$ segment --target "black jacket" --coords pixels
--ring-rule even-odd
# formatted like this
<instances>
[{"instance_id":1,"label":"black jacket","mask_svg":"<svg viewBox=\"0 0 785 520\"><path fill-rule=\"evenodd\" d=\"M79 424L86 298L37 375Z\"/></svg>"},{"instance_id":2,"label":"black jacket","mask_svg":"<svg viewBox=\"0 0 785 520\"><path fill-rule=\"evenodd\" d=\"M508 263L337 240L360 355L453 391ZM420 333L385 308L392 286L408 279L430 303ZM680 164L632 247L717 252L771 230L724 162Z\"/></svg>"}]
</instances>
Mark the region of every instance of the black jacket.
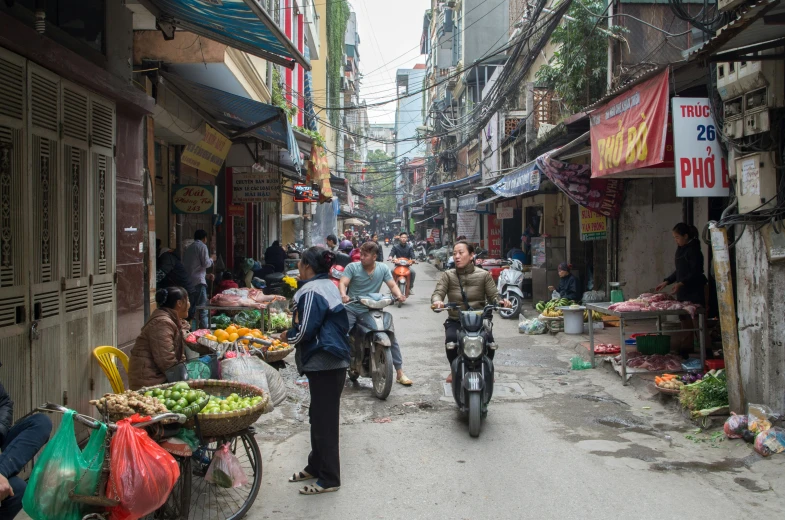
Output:
<instances>
[{"instance_id":1,"label":"black jacket","mask_svg":"<svg viewBox=\"0 0 785 520\"><path fill-rule=\"evenodd\" d=\"M581 296L579 284L577 277L570 273L567 277L561 278L558 286L556 290L559 294L561 298L566 298L577 302L581 300Z\"/></svg>"},{"instance_id":2,"label":"black jacket","mask_svg":"<svg viewBox=\"0 0 785 520\"><path fill-rule=\"evenodd\" d=\"M411 244L407 242L405 246L400 244L393 246L389 256L396 258L400 258L415 259L415 255L414 250Z\"/></svg>"},{"instance_id":3,"label":"black jacket","mask_svg":"<svg viewBox=\"0 0 785 520\"><path fill-rule=\"evenodd\" d=\"M3 442L13 424L13 402L3 386L0 382L0 443Z\"/></svg>"},{"instance_id":4,"label":"black jacket","mask_svg":"<svg viewBox=\"0 0 785 520\"><path fill-rule=\"evenodd\" d=\"M188 275L179 257L173 251L167 251L158 255L157 262L157 270L156 277L158 289L178 286L183 288L190 293L194 288L190 286Z\"/></svg>"},{"instance_id":5,"label":"black jacket","mask_svg":"<svg viewBox=\"0 0 785 520\"><path fill-rule=\"evenodd\" d=\"M670 284L679 282L684 285L677 291L677 300L682 301L688 301L700 304L705 306L705 295L704 290L707 280L704 274L704 259L698 239L694 239L685 245L677 248L675 255L675 271L664 280Z\"/></svg>"},{"instance_id":6,"label":"black jacket","mask_svg":"<svg viewBox=\"0 0 785 520\"><path fill-rule=\"evenodd\" d=\"M287 257L287 253L283 248L276 244L267 248L264 255L264 259L265 263L274 266L276 272L284 273L285 267L285 260Z\"/></svg>"},{"instance_id":7,"label":"black jacket","mask_svg":"<svg viewBox=\"0 0 785 520\"><path fill-rule=\"evenodd\" d=\"M376 261L379 262L384 262L383 249L382 244L377 241L375 242L378 248Z\"/></svg>"}]
</instances>

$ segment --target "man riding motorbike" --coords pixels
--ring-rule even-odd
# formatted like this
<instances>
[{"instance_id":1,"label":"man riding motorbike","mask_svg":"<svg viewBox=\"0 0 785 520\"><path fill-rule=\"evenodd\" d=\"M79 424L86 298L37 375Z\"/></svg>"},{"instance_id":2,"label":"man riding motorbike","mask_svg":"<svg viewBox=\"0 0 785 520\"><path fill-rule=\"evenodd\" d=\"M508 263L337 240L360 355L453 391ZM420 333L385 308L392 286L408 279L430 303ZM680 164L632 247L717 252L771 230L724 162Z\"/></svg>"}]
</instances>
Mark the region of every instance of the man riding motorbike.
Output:
<instances>
[{"instance_id":1,"label":"man riding motorbike","mask_svg":"<svg viewBox=\"0 0 785 520\"><path fill-rule=\"evenodd\" d=\"M474 309L481 310L487 301L492 303L510 307L510 301L501 299L496 285L490 273L473 264L474 246L464 241L458 241L453 248L455 268L443 272L431 297L432 308L437 309L445 307L444 298L448 298L450 302L463 305L465 295L469 305ZM460 326L458 310L450 309L448 319L444 322L445 334L445 344L457 342L458 330ZM458 354L456 349L445 349L447 358L451 366ZM494 344L493 334L489 331L486 338L489 345ZM495 349L490 349L488 356L493 360ZM452 382L452 374L448 377L447 382Z\"/></svg>"},{"instance_id":2,"label":"man riding motorbike","mask_svg":"<svg viewBox=\"0 0 785 520\"><path fill-rule=\"evenodd\" d=\"M392 247L388 260L392 260L394 258L405 258L414 261L416 260L414 249L410 243L408 243L408 233L402 232L399 236L400 243ZM410 283L409 294L413 295L414 284L416 275L414 270L410 270Z\"/></svg>"},{"instance_id":3,"label":"man riding motorbike","mask_svg":"<svg viewBox=\"0 0 785 520\"><path fill-rule=\"evenodd\" d=\"M374 242L367 242L360 247L361 257L360 262L353 262L346 266L339 287L344 304L357 297L379 292L383 282L389 287L392 295L404 302L406 299L394 282L391 271L387 265L376 262L378 247ZM393 336L390 348L392 354L394 367L396 371L396 381L405 386L409 386L413 383L404 373L402 369L402 356L397 339ZM354 325L358 315L367 312L365 308L357 302L346 306L349 322L350 332Z\"/></svg>"}]
</instances>

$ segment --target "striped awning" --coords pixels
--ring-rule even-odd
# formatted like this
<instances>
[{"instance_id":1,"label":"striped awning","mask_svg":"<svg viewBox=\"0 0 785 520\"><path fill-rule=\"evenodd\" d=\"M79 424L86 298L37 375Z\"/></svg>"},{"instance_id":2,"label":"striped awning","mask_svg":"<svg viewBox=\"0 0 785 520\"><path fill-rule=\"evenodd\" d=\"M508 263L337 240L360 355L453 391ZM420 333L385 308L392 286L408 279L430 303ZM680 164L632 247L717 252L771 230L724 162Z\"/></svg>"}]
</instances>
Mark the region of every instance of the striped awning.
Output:
<instances>
[{"instance_id":1,"label":"striped awning","mask_svg":"<svg viewBox=\"0 0 785 520\"><path fill-rule=\"evenodd\" d=\"M175 37L175 28L183 29L291 69L298 64L307 70L311 69L309 61L298 51L296 47L262 6L260 0L139 0L156 18L156 23L168 40Z\"/></svg>"}]
</instances>

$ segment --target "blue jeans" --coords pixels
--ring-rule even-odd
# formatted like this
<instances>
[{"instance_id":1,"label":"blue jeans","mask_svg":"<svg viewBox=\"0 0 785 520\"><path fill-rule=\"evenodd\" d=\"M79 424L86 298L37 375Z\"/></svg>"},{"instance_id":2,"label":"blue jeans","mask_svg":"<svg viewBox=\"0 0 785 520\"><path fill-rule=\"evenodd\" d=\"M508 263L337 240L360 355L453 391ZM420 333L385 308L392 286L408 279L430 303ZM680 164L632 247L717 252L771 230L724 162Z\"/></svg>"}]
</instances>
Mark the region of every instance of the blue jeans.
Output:
<instances>
[{"instance_id":1,"label":"blue jeans","mask_svg":"<svg viewBox=\"0 0 785 520\"><path fill-rule=\"evenodd\" d=\"M7 478L15 495L7 497L0 505L0 520L9 520L14 518L22 508L22 501L27 483L17 476L22 469L48 441L52 428L51 420L44 414L35 414L13 425L0 446L1 451L0 458L0 473Z\"/></svg>"},{"instance_id":2,"label":"blue jeans","mask_svg":"<svg viewBox=\"0 0 785 520\"><path fill-rule=\"evenodd\" d=\"M394 332L391 336L391 351L394 368L398 370L402 369L402 354ZM349 334L351 334L358 316L358 315L362 313L355 310L348 306L345 306L349 323Z\"/></svg>"},{"instance_id":3,"label":"blue jeans","mask_svg":"<svg viewBox=\"0 0 785 520\"><path fill-rule=\"evenodd\" d=\"M190 292L189 295L190 303L191 307L189 311L189 321L193 320L197 306L208 305L207 286L203 284L200 284L195 287L194 291ZM207 310L202 310L200 313L197 325L197 329L204 329L209 328L209 314Z\"/></svg>"}]
</instances>

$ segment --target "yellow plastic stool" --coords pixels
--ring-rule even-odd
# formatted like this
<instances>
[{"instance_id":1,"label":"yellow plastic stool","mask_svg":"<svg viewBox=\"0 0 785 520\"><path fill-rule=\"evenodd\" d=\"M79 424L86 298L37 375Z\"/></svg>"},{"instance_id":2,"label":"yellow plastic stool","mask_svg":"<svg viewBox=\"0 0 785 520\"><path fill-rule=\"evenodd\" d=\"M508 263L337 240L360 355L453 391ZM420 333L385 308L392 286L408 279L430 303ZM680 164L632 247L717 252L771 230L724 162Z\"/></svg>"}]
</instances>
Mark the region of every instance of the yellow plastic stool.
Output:
<instances>
[{"instance_id":1,"label":"yellow plastic stool","mask_svg":"<svg viewBox=\"0 0 785 520\"><path fill-rule=\"evenodd\" d=\"M116 360L119 358L127 374L129 360L127 355L120 350L112 346L100 346L93 349L93 354L104 372L110 383L114 393L119 394L125 391L124 384L118 369Z\"/></svg>"}]
</instances>

